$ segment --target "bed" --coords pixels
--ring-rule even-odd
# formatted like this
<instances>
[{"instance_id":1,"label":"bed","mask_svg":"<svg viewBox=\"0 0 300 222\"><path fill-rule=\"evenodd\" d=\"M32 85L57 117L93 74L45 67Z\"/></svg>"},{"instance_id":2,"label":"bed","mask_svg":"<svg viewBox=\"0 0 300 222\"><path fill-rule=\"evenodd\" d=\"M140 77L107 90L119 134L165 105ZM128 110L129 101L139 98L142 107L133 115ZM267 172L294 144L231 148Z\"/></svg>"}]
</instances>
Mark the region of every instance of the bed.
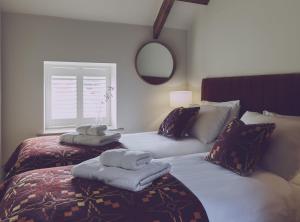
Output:
<instances>
[{"instance_id":1,"label":"bed","mask_svg":"<svg viewBox=\"0 0 300 222\"><path fill-rule=\"evenodd\" d=\"M143 132L145 133L123 134L120 142L116 142L100 147L96 147L73 145L68 145L59 143L59 136L47 136L31 138L23 141L14 152L4 166L4 170L6 173L6 178L31 170L51 167L64 166L76 164L100 155L103 152L109 149L120 148L126 148L151 152L155 158L161 158L209 151L212 144L204 144L194 138L188 138L179 140L175 140L158 135L157 132Z\"/></svg>"},{"instance_id":2,"label":"bed","mask_svg":"<svg viewBox=\"0 0 300 222\"><path fill-rule=\"evenodd\" d=\"M172 222L189 221L208 222L206 212L201 203L193 193L183 184L180 181L170 174L164 176L155 181L151 186L139 192L133 192L119 189L102 183L97 181L74 178L70 172L71 166L66 166L62 167L58 167L34 170L19 174L5 181L0 187L0 221L18 221L43 222L50 221L71 222L75 221L79 222L90 221L138 222L143 221L148 222L157 221Z\"/></svg>"},{"instance_id":3,"label":"bed","mask_svg":"<svg viewBox=\"0 0 300 222\"><path fill-rule=\"evenodd\" d=\"M169 175L157 181L150 187L141 192L135 193L109 187L99 182L75 179L70 174L70 166L34 170L17 175L6 182L0 189L0 210L0 221L74 221L160 221L201 221L222 222L226 221L235 222L281 222L285 221L295 222L296 214L300 204L294 199L294 195L298 194L287 181L273 174L260 170L250 177L242 177L232 172L203 160L206 154L192 154L183 156L165 158L160 160L171 163L172 167L171 175L183 183L187 187L185 188L176 180ZM201 200L200 205L196 199ZM131 215L135 215L132 219Z\"/></svg>"},{"instance_id":4,"label":"bed","mask_svg":"<svg viewBox=\"0 0 300 222\"><path fill-rule=\"evenodd\" d=\"M174 156L178 156L191 154L198 153L208 152L213 144L206 144L199 141L198 139L191 137L179 140L171 139L157 134L157 132L143 132L145 133L125 134L123 135L120 141L124 147L130 149L135 150L146 151L152 153L153 157L157 159L169 157Z\"/></svg>"},{"instance_id":5,"label":"bed","mask_svg":"<svg viewBox=\"0 0 300 222\"><path fill-rule=\"evenodd\" d=\"M299 212L299 205L294 198L294 194L299 194L289 183L280 177L265 171L259 170L250 177L242 177L219 166L210 163L204 160L205 154L195 154L184 156L170 158L163 160L172 163L172 174L186 185L201 201L206 211L210 221L215 222L231 221L232 222L272 222L295 221L295 216L298 209Z\"/></svg>"},{"instance_id":6,"label":"bed","mask_svg":"<svg viewBox=\"0 0 300 222\"><path fill-rule=\"evenodd\" d=\"M98 147L81 146L75 145L71 145L59 144L59 136L44 136L42 137L37 137L24 140L16 149L11 156L4 166L4 170L6 174L6 178L31 170L52 167L63 166L77 164L85 160L98 156L103 152L107 150L121 147L121 145L118 141L104 146Z\"/></svg>"},{"instance_id":7,"label":"bed","mask_svg":"<svg viewBox=\"0 0 300 222\"><path fill-rule=\"evenodd\" d=\"M70 166L57 167L33 170L21 173L6 180L0 186L0 221L54 221L53 218L63 221L73 221L75 216L76 221L109 221L113 217L117 221L139 221L143 218L147 221L201 221L221 222L225 221L236 222L278 222L287 221L292 222L299 221L299 202L300 190L297 183L291 183L271 173L259 169L250 177L242 177L204 160L205 153L201 154L198 150L195 154L181 155L160 159L173 165L171 173L160 179L141 193L134 195L125 191L112 189L99 182L74 179L70 174ZM300 116L300 102L292 98L296 95L300 95L300 74L286 74L282 75L254 76L204 79L202 87L202 100L225 101L240 99L242 106L242 113L247 110L260 112L265 109L282 114ZM134 212L137 216L133 218L128 217L128 212ZM125 210L119 207L125 205ZM152 203L152 198L156 200ZM125 220L117 220L121 218Z\"/></svg>"}]
</instances>

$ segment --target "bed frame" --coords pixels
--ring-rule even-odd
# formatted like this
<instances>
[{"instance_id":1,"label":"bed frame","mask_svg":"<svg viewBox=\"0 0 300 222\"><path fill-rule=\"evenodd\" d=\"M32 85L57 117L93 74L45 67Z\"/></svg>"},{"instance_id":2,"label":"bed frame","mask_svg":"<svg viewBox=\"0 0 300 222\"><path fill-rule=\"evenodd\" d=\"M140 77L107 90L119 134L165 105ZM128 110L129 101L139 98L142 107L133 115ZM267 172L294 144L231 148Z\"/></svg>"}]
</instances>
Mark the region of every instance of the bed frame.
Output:
<instances>
[{"instance_id":1,"label":"bed frame","mask_svg":"<svg viewBox=\"0 0 300 222\"><path fill-rule=\"evenodd\" d=\"M241 115L248 111L261 112L265 110L285 115L289 115L300 116L300 74L294 73L296 74L284 74L268 75L250 76L236 77L208 78L202 80L202 100L221 102L233 100L241 100Z\"/></svg>"}]
</instances>

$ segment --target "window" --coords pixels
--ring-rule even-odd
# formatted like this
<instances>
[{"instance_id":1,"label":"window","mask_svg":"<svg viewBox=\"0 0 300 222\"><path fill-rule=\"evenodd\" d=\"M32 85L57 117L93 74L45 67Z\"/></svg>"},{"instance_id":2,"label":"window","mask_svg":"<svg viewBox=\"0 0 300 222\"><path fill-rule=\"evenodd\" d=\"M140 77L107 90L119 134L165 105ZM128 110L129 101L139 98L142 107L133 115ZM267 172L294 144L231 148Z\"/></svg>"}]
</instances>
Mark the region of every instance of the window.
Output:
<instances>
[{"instance_id":1,"label":"window","mask_svg":"<svg viewBox=\"0 0 300 222\"><path fill-rule=\"evenodd\" d=\"M116 64L90 63L49 62L44 62L45 114L45 129L72 128L85 124L92 124L99 123L111 126L116 127L116 70Z\"/></svg>"}]
</instances>

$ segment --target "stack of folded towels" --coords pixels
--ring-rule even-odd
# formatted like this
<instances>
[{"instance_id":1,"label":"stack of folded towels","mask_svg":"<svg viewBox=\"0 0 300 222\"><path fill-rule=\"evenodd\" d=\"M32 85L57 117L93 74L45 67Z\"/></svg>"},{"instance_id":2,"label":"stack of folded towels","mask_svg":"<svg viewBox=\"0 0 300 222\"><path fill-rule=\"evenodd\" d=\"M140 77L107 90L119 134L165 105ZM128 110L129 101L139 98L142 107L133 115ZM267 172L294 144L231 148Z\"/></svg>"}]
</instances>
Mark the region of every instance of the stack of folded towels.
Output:
<instances>
[{"instance_id":1,"label":"stack of folded towels","mask_svg":"<svg viewBox=\"0 0 300 222\"><path fill-rule=\"evenodd\" d=\"M80 145L97 146L101 146L109 144L113 142L120 141L118 140L122 137L120 133L105 131L107 130L107 126L103 125L89 125L85 126L81 126L76 129L76 132L67 133L60 136L60 141L61 143L72 144Z\"/></svg>"},{"instance_id":2,"label":"stack of folded towels","mask_svg":"<svg viewBox=\"0 0 300 222\"><path fill-rule=\"evenodd\" d=\"M101 181L109 185L119 188L137 192L151 185L154 180L170 172L171 165L167 163L164 163L152 160L152 156L150 153L139 151L135 151L124 149L116 149L103 152L100 157L94 158L74 166L71 171L73 176L86 179L93 179Z\"/></svg>"}]
</instances>

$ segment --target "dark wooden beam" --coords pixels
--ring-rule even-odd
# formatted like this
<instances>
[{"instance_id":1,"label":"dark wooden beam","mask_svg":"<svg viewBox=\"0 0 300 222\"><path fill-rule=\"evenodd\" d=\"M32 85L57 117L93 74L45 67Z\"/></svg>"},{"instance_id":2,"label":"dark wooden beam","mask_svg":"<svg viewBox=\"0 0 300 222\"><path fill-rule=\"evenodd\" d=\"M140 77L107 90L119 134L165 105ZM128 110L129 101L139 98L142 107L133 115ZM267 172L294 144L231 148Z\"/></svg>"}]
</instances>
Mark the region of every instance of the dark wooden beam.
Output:
<instances>
[{"instance_id":1,"label":"dark wooden beam","mask_svg":"<svg viewBox=\"0 0 300 222\"><path fill-rule=\"evenodd\" d=\"M153 31L153 37L154 39L158 39L163 28L170 12L175 2L175 0L164 0L161 7L157 17L154 24ZM208 4L210 0L177 0L179 1L192 3L199 4L208 5Z\"/></svg>"},{"instance_id":2,"label":"dark wooden beam","mask_svg":"<svg viewBox=\"0 0 300 222\"><path fill-rule=\"evenodd\" d=\"M153 33L153 38L156 39L159 37L165 23L173 5L174 5L175 0L164 0L157 17L155 23L154 22Z\"/></svg>"},{"instance_id":3,"label":"dark wooden beam","mask_svg":"<svg viewBox=\"0 0 300 222\"><path fill-rule=\"evenodd\" d=\"M208 4L210 0L177 0L179 1L188 2L198 4L208 5Z\"/></svg>"}]
</instances>

